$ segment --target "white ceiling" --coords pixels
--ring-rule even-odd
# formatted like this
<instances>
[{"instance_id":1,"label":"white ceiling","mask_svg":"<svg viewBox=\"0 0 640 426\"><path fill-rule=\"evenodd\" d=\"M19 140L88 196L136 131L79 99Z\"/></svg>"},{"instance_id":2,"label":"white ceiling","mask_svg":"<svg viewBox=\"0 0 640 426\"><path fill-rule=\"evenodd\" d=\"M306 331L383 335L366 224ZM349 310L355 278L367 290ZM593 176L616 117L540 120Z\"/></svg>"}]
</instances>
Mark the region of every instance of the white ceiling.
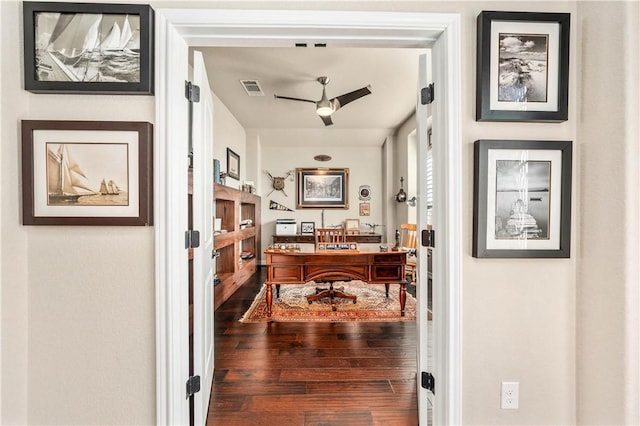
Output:
<instances>
[{"instance_id":1,"label":"white ceiling","mask_svg":"<svg viewBox=\"0 0 640 426\"><path fill-rule=\"evenodd\" d=\"M203 52L208 75L212 89L245 129L313 129L317 132L335 132L339 130L363 130L363 134L391 135L415 111L418 55L427 50L411 48L330 48L312 47L298 48L268 47L205 47L196 49ZM326 128L316 113L312 103L275 99L273 94L316 100L321 99L322 87L315 78L328 75L327 96L331 98L370 85L372 93L341 108L332 115L333 125ZM258 80L265 94L261 97L249 97L240 83L242 79Z\"/></svg>"}]
</instances>

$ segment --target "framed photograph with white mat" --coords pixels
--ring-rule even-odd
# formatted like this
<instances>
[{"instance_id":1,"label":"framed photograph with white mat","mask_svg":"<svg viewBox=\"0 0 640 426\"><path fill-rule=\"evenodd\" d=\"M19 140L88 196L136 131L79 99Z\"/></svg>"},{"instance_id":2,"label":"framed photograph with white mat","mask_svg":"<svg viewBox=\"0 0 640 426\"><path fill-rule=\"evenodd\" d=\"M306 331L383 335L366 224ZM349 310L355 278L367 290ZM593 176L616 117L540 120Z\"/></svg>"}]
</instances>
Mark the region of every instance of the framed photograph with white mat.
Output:
<instances>
[{"instance_id":1,"label":"framed photograph with white mat","mask_svg":"<svg viewBox=\"0 0 640 426\"><path fill-rule=\"evenodd\" d=\"M489 12L484 10L477 18L477 45L476 120L487 121L561 122L568 120L569 54L570 13Z\"/></svg>"},{"instance_id":2,"label":"framed photograph with white mat","mask_svg":"<svg viewBox=\"0 0 640 426\"><path fill-rule=\"evenodd\" d=\"M572 163L572 141L477 140L475 144L474 175L473 256L479 258L570 258Z\"/></svg>"}]
</instances>

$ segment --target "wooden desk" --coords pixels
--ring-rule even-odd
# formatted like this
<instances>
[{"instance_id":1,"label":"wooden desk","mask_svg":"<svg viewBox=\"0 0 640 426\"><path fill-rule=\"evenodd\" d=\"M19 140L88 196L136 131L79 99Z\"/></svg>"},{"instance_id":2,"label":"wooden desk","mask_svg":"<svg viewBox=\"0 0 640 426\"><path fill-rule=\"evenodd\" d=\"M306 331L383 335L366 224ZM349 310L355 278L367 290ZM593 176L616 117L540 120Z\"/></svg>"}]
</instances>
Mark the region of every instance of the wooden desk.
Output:
<instances>
[{"instance_id":1,"label":"wooden desk","mask_svg":"<svg viewBox=\"0 0 640 426\"><path fill-rule=\"evenodd\" d=\"M313 234L297 234L295 235L273 235L273 244L315 244L315 238ZM347 242L366 243L381 243L383 237L379 234L348 234L346 237Z\"/></svg>"},{"instance_id":2,"label":"wooden desk","mask_svg":"<svg viewBox=\"0 0 640 426\"><path fill-rule=\"evenodd\" d=\"M349 251L345 250L325 251L304 251L296 252L274 251L265 251L268 276L265 283L266 291L267 315L271 317L272 309L272 287L275 283L278 298L280 284L304 284L309 281L318 280L360 280L370 284L385 284L386 293L388 298L390 284L399 284L400 290L399 296L401 316L404 316L406 297L406 281L404 275L404 269L406 261L406 252L402 251L381 252L377 251Z\"/></svg>"}]
</instances>

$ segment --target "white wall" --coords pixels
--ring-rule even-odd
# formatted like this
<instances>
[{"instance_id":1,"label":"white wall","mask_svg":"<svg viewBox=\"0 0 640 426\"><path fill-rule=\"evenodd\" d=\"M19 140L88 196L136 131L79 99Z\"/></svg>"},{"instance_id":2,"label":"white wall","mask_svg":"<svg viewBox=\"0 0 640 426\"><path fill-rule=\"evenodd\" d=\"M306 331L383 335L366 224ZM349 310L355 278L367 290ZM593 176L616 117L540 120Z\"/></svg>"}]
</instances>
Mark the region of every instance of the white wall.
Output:
<instances>
[{"instance_id":1,"label":"white wall","mask_svg":"<svg viewBox=\"0 0 640 426\"><path fill-rule=\"evenodd\" d=\"M465 424L554 424L639 423L637 409L638 167L637 163L638 73L638 5L616 2L472 2L296 2L295 7L306 8L451 12L461 13L463 88L463 204L466 218L463 231L463 420ZM0 19L2 115L0 155L1 301L2 423L151 423L155 422L153 230L149 228L65 227L21 227L20 222L19 118L127 120L153 121L154 97L33 95L22 91L21 2L0 2ZM492 260L471 258L473 141L482 138L575 140L572 258L549 260ZM475 20L481 10L572 12L569 122L559 124L503 123L475 123ZM520 410L499 410L499 381L520 380ZM295 152L301 161L277 160L263 148L264 168L277 175L321 151ZM293 8L292 3L218 2L214 7ZM73 257L84 261L79 269L68 264ZM187 7L177 2L151 2L157 5ZM322 153L335 154L334 148L323 147ZM113 269L104 265L118 265L115 280ZM293 194L283 200L293 204Z\"/></svg>"},{"instance_id":2,"label":"white wall","mask_svg":"<svg viewBox=\"0 0 640 426\"><path fill-rule=\"evenodd\" d=\"M227 147L240 156L240 179L237 180L227 176L225 184L236 189L246 180L247 173L246 140L246 134L244 129L230 111L220 100L213 92L214 106L214 136L213 157L220 160L221 171L227 171Z\"/></svg>"}]
</instances>

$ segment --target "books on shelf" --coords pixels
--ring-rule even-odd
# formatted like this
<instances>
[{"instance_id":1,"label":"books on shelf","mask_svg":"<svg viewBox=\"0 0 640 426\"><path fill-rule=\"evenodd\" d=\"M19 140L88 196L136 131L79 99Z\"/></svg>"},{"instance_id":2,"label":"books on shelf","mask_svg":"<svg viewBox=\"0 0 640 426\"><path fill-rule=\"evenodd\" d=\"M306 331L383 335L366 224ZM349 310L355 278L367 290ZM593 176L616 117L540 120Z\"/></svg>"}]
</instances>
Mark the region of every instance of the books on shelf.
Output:
<instances>
[{"instance_id":1,"label":"books on shelf","mask_svg":"<svg viewBox=\"0 0 640 426\"><path fill-rule=\"evenodd\" d=\"M251 219L246 219L241 221L240 220L239 227L240 229L244 229L248 228L253 227L253 220Z\"/></svg>"},{"instance_id":2,"label":"books on shelf","mask_svg":"<svg viewBox=\"0 0 640 426\"><path fill-rule=\"evenodd\" d=\"M246 260L246 259L250 259L256 256L255 255L253 252L247 251L242 251L240 255L240 258Z\"/></svg>"}]
</instances>

